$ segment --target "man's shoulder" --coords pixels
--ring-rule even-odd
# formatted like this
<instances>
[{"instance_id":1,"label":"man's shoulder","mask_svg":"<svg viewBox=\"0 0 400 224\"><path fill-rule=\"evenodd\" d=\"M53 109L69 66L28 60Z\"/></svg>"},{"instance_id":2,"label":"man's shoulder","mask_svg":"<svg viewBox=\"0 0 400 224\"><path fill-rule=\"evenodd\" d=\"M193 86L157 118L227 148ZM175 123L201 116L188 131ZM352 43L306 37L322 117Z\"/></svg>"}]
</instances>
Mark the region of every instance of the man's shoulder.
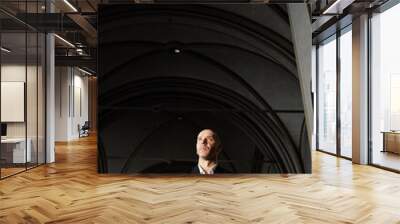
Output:
<instances>
[{"instance_id":1,"label":"man's shoulder","mask_svg":"<svg viewBox=\"0 0 400 224\"><path fill-rule=\"evenodd\" d=\"M226 169L221 166L218 165L214 171L214 173L232 173L230 171Z\"/></svg>"},{"instance_id":2,"label":"man's shoulder","mask_svg":"<svg viewBox=\"0 0 400 224\"><path fill-rule=\"evenodd\" d=\"M194 165L196 166L193 166L192 171L191 173L198 174L200 174L200 171L198 165Z\"/></svg>"},{"instance_id":3,"label":"man's shoulder","mask_svg":"<svg viewBox=\"0 0 400 224\"><path fill-rule=\"evenodd\" d=\"M228 173L232 173L231 171L226 169L221 166L217 165L214 171L214 174ZM200 174L200 170L198 166L199 165L194 165L196 166L193 166L191 173L196 174Z\"/></svg>"}]
</instances>

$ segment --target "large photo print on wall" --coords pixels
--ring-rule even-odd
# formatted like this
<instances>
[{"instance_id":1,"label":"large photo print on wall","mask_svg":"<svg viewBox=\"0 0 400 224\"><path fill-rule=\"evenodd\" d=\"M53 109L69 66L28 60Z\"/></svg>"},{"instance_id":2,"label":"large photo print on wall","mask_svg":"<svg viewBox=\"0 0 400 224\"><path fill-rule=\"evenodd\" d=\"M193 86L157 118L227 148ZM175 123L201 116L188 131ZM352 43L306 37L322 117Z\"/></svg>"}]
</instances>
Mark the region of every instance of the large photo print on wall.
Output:
<instances>
[{"instance_id":1,"label":"large photo print on wall","mask_svg":"<svg viewBox=\"0 0 400 224\"><path fill-rule=\"evenodd\" d=\"M187 5L138 4L134 5L100 5L98 19L99 37L98 63L99 67L98 86L99 121L98 126L98 169L100 173L172 173L195 174L272 173L309 173L311 169L310 149L305 124L305 117L287 9L285 5L247 5L239 4Z\"/></svg>"}]
</instances>

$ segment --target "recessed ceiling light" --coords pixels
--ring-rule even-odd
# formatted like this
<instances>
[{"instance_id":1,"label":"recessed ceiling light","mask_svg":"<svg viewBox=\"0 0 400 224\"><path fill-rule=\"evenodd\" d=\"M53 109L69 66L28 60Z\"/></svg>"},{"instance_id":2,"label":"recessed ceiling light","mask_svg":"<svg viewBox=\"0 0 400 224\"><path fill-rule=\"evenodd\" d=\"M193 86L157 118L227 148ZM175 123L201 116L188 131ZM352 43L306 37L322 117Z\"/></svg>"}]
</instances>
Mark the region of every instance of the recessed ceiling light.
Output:
<instances>
[{"instance_id":1,"label":"recessed ceiling light","mask_svg":"<svg viewBox=\"0 0 400 224\"><path fill-rule=\"evenodd\" d=\"M180 49L174 49L174 53L178 54L179 53L181 52Z\"/></svg>"},{"instance_id":2,"label":"recessed ceiling light","mask_svg":"<svg viewBox=\"0 0 400 224\"><path fill-rule=\"evenodd\" d=\"M63 0L65 4L67 4L74 12L78 12L78 10L67 0Z\"/></svg>"},{"instance_id":3,"label":"recessed ceiling light","mask_svg":"<svg viewBox=\"0 0 400 224\"><path fill-rule=\"evenodd\" d=\"M4 47L1 47L1 51L3 51L7 53L10 53L12 51Z\"/></svg>"},{"instance_id":4,"label":"recessed ceiling light","mask_svg":"<svg viewBox=\"0 0 400 224\"><path fill-rule=\"evenodd\" d=\"M325 15L328 14L342 14L344 9L346 8L354 2L356 0L336 0L327 8L321 13Z\"/></svg>"},{"instance_id":5,"label":"recessed ceiling light","mask_svg":"<svg viewBox=\"0 0 400 224\"><path fill-rule=\"evenodd\" d=\"M75 48L75 45L74 45L70 42L60 36L56 34L53 35L65 43L73 48Z\"/></svg>"},{"instance_id":6,"label":"recessed ceiling light","mask_svg":"<svg viewBox=\"0 0 400 224\"><path fill-rule=\"evenodd\" d=\"M78 71L79 70L84 73L90 76L93 74L85 70L78 67Z\"/></svg>"}]
</instances>

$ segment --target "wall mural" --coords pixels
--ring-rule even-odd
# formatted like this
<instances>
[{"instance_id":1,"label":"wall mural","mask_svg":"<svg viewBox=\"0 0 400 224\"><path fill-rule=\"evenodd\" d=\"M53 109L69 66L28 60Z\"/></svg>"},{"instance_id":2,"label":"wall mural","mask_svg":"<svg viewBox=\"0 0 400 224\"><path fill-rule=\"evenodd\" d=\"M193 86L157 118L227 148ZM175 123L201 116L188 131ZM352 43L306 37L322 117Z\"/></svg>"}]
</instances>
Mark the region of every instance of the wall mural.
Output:
<instances>
[{"instance_id":1,"label":"wall mural","mask_svg":"<svg viewBox=\"0 0 400 224\"><path fill-rule=\"evenodd\" d=\"M189 5L136 4L132 5L100 5L98 18L99 40L98 62L99 67L98 86L99 113L98 130L98 171L102 173L183 173L202 174L235 173L309 173L310 152L305 124L305 119L289 21L285 5L247 5L243 4Z\"/></svg>"}]
</instances>

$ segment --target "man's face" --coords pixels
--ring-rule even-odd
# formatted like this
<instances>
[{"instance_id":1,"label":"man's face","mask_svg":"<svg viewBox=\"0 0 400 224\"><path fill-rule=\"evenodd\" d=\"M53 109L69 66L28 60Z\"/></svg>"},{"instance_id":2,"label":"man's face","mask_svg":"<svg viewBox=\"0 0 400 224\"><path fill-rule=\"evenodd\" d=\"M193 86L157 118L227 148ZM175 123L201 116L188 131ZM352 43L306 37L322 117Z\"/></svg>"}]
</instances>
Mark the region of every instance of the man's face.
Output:
<instances>
[{"instance_id":1,"label":"man's face","mask_svg":"<svg viewBox=\"0 0 400 224\"><path fill-rule=\"evenodd\" d=\"M198 156L208 160L215 157L216 153L216 144L217 144L213 131L207 129L202 131L198 134L196 147Z\"/></svg>"}]
</instances>

